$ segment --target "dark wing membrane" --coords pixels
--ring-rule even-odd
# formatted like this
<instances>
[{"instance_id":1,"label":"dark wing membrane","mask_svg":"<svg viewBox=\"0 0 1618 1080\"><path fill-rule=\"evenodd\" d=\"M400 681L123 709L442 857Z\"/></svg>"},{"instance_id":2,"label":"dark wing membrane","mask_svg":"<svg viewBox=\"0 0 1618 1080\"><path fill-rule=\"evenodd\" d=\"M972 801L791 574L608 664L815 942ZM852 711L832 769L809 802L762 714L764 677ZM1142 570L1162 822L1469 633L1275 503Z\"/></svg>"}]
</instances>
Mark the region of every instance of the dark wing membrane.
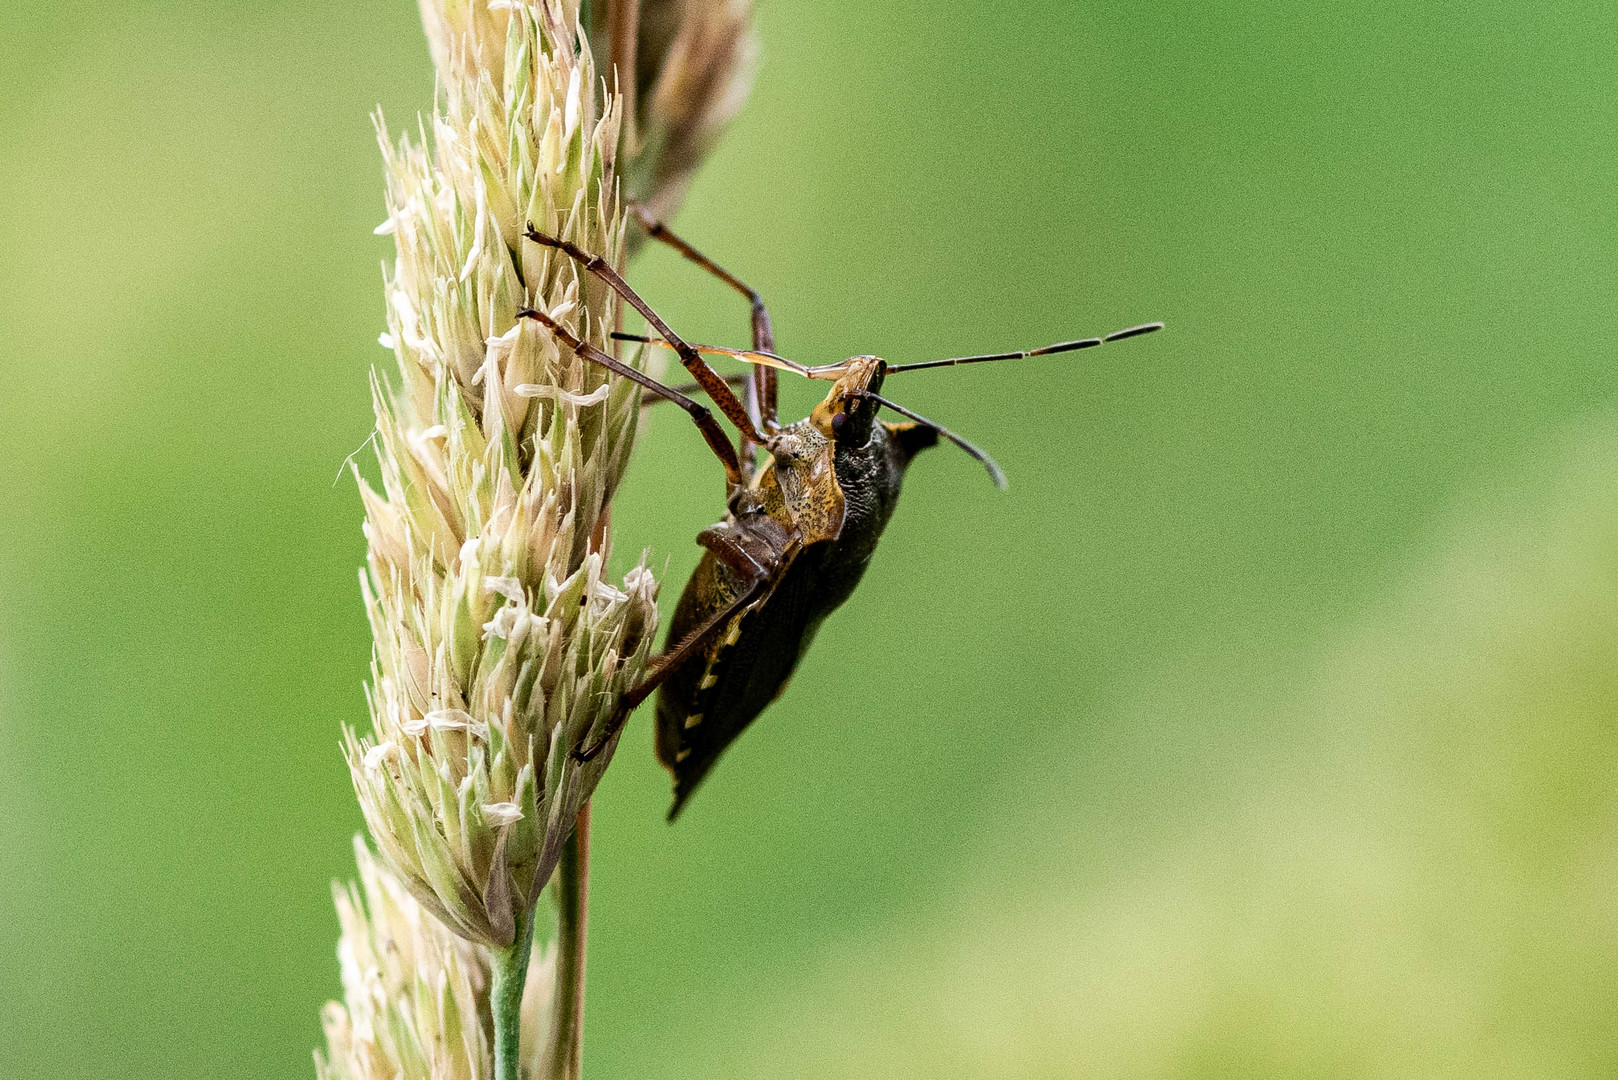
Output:
<instances>
[{"instance_id":1,"label":"dark wing membrane","mask_svg":"<svg viewBox=\"0 0 1618 1080\"><path fill-rule=\"evenodd\" d=\"M778 584L711 640L700 661L687 664L668 678L659 694L657 710L657 755L674 776L674 801L668 817L672 820L724 750L772 702L786 684L820 619L813 596L814 566L824 551L824 544L806 549L781 570ZM741 580L710 555L704 557L683 596L670 631L672 637L697 624L724 601L740 594Z\"/></svg>"}]
</instances>

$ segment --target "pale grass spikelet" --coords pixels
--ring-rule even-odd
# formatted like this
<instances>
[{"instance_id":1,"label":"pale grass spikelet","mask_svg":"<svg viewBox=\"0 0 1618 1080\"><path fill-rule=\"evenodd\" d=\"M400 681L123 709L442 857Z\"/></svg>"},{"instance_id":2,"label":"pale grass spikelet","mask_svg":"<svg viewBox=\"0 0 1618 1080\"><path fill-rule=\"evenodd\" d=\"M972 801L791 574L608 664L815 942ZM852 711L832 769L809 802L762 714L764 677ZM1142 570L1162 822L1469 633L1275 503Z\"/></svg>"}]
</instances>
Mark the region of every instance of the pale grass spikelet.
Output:
<instances>
[{"instance_id":1,"label":"pale grass spikelet","mask_svg":"<svg viewBox=\"0 0 1618 1080\"><path fill-rule=\"evenodd\" d=\"M333 887L342 933L338 950L345 1001L328 1003L322 1017L328 1051L315 1054L317 1080L396 1080L403 1076L438 1080L481 1080L493 1072L492 1023L487 999L491 975L488 951L450 932L423 908L397 878L375 860L362 840L355 838L360 883ZM554 951L535 947L522 1015L526 1046L540 1047L551 990Z\"/></svg>"},{"instance_id":2,"label":"pale grass spikelet","mask_svg":"<svg viewBox=\"0 0 1618 1080\"><path fill-rule=\"evenodd\" d=\"M620 102L598 74L579 27L576 1L423 0L423 15L439 72L440 105L418 140L382 141L390 216L379 230L395 237L398 258L387 277L389 345L398 361L397 385L373 378L382 491L361 482L369 556L362 584L376 646L369 698L373 734L346 733L345 748L356 790L379 854L425 908L463 938L506 948L552 872L575 818L612 757L612 744L586 764L572 755L606 731L622 693L640 681L656 627L656 581L642 565L616 585L606 579L609 501L625 469L640 406L637 387L577 358L535 322L515 318L524 305L547 312L610 354L617 298L563 255L522 239L527 222L620 263L626 234L617 182Z\"/></svg>"}]
</instances>

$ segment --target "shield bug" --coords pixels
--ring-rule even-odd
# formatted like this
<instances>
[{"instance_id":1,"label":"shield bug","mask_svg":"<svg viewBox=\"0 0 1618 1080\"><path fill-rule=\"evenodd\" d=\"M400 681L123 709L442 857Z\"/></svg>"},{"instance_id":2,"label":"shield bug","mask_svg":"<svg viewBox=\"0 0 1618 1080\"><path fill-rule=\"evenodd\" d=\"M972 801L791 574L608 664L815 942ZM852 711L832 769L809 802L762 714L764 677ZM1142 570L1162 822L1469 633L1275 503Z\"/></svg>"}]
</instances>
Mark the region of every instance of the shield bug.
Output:
<instances>
[{"instance_id":1,"label":"shield bug","mask_svg":"<svg viewBox=\"0 0 1618 1080\"><path fill-rule=\"evenodd\" d=\"M656 751L673 776L672 820L727 746L782 692L824 619L854 592L894 509L906 469L915 454L945 438L982 463L998 487L1005 487L1004 474L988 455L958 435L881 395L886 379L904 372L1078 351L1161 329L1156 322L1030 350L894 365L869 354L811 368L776 354L770 318L759 294L660 224L641 214L646 231L747 297L751 304L752 349L742 350L691 344L679 337L604 259L529 226L527 240L560 251L606 283L645 319L658 336L613 335L671 349L696 381L691 387L669 387L591 346L545 312L525 308L517 314L544 324L569 349L685 409L724 467L727 492L726 517L696 536L705 552L680 597L661 654L654 659L642 684L624 696L619 714L600 736L572 751L579 760L591 760L617 736L629 712L656 690ZM783 370L833 385L807 418L783 426L777 423L777 373ZM734 357L753 365L740 397L703 358L704 354ZM710 410L690 395L700 391L711 400L740 433L734 446ZM883 407L906 418L897 424L878 420Z\"/></svg>"}]
</instances>

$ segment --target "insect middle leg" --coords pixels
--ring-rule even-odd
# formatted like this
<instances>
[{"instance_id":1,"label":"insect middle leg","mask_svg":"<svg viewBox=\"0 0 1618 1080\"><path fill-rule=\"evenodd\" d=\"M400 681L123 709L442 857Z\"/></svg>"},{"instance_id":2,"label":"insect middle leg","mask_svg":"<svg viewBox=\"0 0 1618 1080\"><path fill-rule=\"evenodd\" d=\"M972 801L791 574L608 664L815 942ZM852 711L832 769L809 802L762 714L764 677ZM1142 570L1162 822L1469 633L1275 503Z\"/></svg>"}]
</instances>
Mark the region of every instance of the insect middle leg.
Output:
<instances>
[{"instance_id":1,"label":"insect middle leg","mask_svg":"<svg viewBox=\"0 0 1618 1080\"><path fill-rule=\"evenodd\" d=\"M595 363L682 407L696 424L709 446L720 460L725 470L728 494L744 486L744 479L736 451L724 431L707 408L678 390L668 386L610 356L577 336L546 313L533 308L523 308L516 313L517 317L530 319L541 323L566 346L586 361ZM721 380L718 385L728 394L730 388Z\"/></svg>"}]
</instances>

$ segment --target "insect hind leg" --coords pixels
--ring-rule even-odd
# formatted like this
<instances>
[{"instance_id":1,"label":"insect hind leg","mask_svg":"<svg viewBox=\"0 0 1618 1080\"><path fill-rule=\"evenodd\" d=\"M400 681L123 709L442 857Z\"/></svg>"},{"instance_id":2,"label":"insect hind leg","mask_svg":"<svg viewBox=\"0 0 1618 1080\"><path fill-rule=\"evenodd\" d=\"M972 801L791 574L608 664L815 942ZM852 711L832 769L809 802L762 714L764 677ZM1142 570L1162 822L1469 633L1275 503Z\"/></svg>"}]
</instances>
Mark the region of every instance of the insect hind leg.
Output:
<instances>
[{"instance_id":1,"label":"insect hind leg","mask_svg":"<svg viewBox=\"0 0 1618 1080\"><path fill-rule=\"evenodd\" d=\"M593 760L623 728L631 712L648 697L699 648L734 617L766 592L773 576L769 567L763 565L741 545L732 540L723 540L727 552L719 558L743 575L746 586L734 599L711 615L672 648L654 659L641 683L621 696L618 708L601 735L590 746L575 748L570 754L580 764ZM704 545L718 554L718 546L711 542ZM705 529L704 538L715 531Z\"/></svg>"}]
</instances>

